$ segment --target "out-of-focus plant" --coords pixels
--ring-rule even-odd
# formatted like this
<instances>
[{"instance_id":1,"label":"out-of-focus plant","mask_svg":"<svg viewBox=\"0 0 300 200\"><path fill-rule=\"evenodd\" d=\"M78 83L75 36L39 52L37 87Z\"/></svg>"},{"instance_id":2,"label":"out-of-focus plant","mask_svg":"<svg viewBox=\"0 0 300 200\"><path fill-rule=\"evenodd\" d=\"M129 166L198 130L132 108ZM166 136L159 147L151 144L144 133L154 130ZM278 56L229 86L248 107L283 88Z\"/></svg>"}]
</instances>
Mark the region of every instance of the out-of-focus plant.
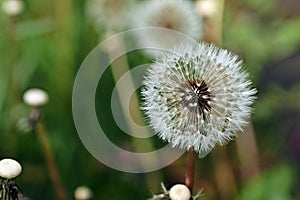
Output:
<instances>
[{"instance_id":1,"label":"out-of-focus plant","mask_svg":"<svg viewBox=\"0 0 300 200\"><path fill-rule=\"evenodd\" d=\"M266 1L258 0L253 1L249 0L243 0L241 1L230 1L225 8L223 35L224 46L230 46L244 57L247 66L252 66L248 68L252 73L255 80L259 80L260 76L260 73L263 69L264 64L283 58L293 53L296 49L300 47L300 21L298 17L288 17L284 18L277 1L271 0Z\"/></svg>"},{"instance_id":2,"label":"out-of-focus plant","mask_svg":"<svg viewBox=\"0 0 300 200\"><path fill-rule=\"evenodd\" d=\"M241 192L235 199L238 200L284 200L282 199L289 200L294 199L291 189L295 181L293 177L294 175L294 169L287 165L279 165L264 173L259 177L245 184Z\"/></svg>"}]
</instances>

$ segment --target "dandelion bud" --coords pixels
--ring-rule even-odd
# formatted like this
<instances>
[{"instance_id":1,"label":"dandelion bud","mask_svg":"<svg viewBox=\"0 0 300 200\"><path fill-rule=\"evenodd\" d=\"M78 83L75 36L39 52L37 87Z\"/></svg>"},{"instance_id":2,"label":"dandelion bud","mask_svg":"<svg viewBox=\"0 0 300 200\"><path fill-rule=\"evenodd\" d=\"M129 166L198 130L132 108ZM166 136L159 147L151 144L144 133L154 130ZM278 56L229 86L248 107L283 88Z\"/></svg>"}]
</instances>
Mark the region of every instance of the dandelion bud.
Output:
<instances>
[{"instance_id":1,"label":"dandelion bud","mask_svg":"<svg viewBox=\"0 0 300 200\"><path fill-rule=\"evenodd\" d=\"M14 16L19 14L23 11L24 7L24 5L23 1L19 0L4 0L2 3L2 9L7 15Z\"/></svg>"},{"instance_id":2,"label":"dandelion bud","mask_svg":"<svg viewBox=\"0 0 300 200\"><path fill-rule=\"evenodd\" d=\"M171 188L169 192L169 196L171 200L189 200L191 198L191 194L190 191L186 185L181 184L177 184L175 185Z\"/></svg>"},{"instance_id":3,"label":"dandelion bud","mask_svg":"<svg viewBox=\"0 0 300 200\"><path fill-rule=\"evenodd\" d=\"M5 179L12 179L18 176L19 176L22 171L22 168L20 164L16 161L12 159L6 158L8 159L2 159L0 162L0 177L4 178Z\"/></svg>"},{"instance_id":4,"label":"dandelion bud","mask_svg":"<svg viewBox=\"0 0 300 200\"><path fill-rule=\"evenodd\" d=\"M196 6L199 12L201 12L204 16L208 17L214 15L217 10L217 6L215 1L209 0L199 0L196 2Z\"/></svg>"},{"instance_id":5,"label":"dandelion bud","mask_svg":"<svg viewBox=\"0 0 300 200\"><path fill-rule=\"evenodd\" d=\"M49 98L47 93L43 90L39 89L34 88L36 89L30 89L25 92L23 98L24 102L30 106L35 107L39 107L45 105L48 101Z\"/></svg>"},{"instance_id":6,"label":"dandelion bud","mask_svg":"<svg viewBox=\"0 0 300 200\"><path fill-rule=\"evenodd\" d=\"M77 187L74 193L75 199L78 200L88 200L92 198L92 192L88 187L84 186L81 186Z\"/></svg>"}]
</instances>

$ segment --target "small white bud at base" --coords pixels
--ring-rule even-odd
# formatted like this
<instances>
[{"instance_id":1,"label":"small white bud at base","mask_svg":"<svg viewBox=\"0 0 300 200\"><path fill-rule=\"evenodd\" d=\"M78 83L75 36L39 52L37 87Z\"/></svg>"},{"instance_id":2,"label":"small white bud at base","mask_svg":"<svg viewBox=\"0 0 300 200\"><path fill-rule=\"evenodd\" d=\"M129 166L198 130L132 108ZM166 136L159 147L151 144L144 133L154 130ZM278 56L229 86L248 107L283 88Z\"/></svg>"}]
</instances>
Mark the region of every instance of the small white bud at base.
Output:
<instances>
[{"instance_id":1,"label":"small white bud at base","mask_svg":"<svg viewBox=\"0 0 300 200\"><path fill-rule=\"evenodd\" d=\"M23 98L24 102L30 106L35 107L37 107L45 105L48 101L49 98L47 93L43 90L35 88L36 89L30 89L28 90L24 93Z\"/></svg>"},{"instance_id":2,"label":"small white bud at base","mask_svg":"<svg viewBox=\"0 0 300 200\"><path fill-rule=\"evenodd\" d=\"M20 164L16 161L12 159L6 158L7 159L2 159L0 162L0 177L7 179L12 179L18 176L19 176L22 171L22 168Z\"/></svg>"},{"instance_id":3,"label":"small white bud at base","mask_svg":"<svg viewBox=\"0 0 300 200\"><path fill-rule=\"evenodd\" d=\"M186 185L181 184L177 184L175 185L171 188L169 192L169 196L171 200L189 200L191 198L191 194L190 191Z\"/></svg>"},{"instance_id":4,"label":"small white bud at base","mask_svg":"<svg viewBox=\"0 0 300 200\"><path fill-rule=\"evenodd\" d=\"M87 200L91 199L93 195L92 196L92 191L86 186L80 186L78 187L77 187L74 193L75 199L78 200Z\"/></svg>"},{"instance_id":5,"label":"small white bud at base","mask_svg":"<svg viewBox=\"0 0 300 200\"><path fill-rule=\"evenodd\" d=\"M7 0L3 1L2 5L2 9L7 15L14 16L19 14L23 11L24 7L24 5L23 1L19 0Z\"/></svg>"}]
</instances>

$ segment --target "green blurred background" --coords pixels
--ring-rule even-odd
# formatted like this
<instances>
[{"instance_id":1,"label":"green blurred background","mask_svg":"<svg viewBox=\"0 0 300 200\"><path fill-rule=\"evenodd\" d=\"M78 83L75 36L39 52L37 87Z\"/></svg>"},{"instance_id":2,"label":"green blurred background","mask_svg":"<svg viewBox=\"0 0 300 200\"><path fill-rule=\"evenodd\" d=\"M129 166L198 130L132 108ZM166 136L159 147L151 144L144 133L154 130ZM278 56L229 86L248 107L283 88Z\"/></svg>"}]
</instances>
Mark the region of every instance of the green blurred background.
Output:
<instances>
[{"instance_id":1,"label":"green blurred background","mask_svg":"<svg viewBox=\"0 0 300 200\"><path fill-rule=\"evenodd\" d=\"M79 139L73 122L71 100L73 83L78 69L86 56L99 42L108 37L108 31L106 26L97 30L88 21L85 11L86 1L76 0L49 1L43 0L24 0L24 11L16 16L8 16L4 11L0 11L0 159L8 157L14 158L22 164L23 172L17 182L25 195L32 199L57 199L55 191L49 175L40 143L35 131L25 133L17 127L19 120L29 115L31 109L22 102L22 95L28 89L34 87L43 88L49 93L50 101L43 109L42 118L60 176L69 199L74 199L73 193L77 186L86 185L94 192L94 199L138 200L150 198L153 193L160 193L160 182L164 182L167 188L178 182L183 182L185 162L184 156L169 166L158 171L145 174L133 174L117 171L102 164L89 154ZM205 195L200 199L275 200L287 200L300 199L299 187L300 153L300 2L296 0L229 0L225 2L223 26L223 46L240 55L243 59L253 81L259 92L252 117L255 143L247 149L240 150L241 146L234 141L223 147L218 147L204 159L197 159L197 167L195 188L203 188ZM96 105L98 115L106 116L102 127L111 133L108 137L117 144L131 147L132 139L121 131L114 122L110 109L110 96L114 86L111 70L107 69L98 86L106 87L105 91L98 89ZM129 66L152 62L140 52L133 52L128 55ZM148 139L158 147L165 145L156 138ZM113 1L115 5L123 1ZM252 157L247 155L257 151Z\"/></svg>"}]
</instances>

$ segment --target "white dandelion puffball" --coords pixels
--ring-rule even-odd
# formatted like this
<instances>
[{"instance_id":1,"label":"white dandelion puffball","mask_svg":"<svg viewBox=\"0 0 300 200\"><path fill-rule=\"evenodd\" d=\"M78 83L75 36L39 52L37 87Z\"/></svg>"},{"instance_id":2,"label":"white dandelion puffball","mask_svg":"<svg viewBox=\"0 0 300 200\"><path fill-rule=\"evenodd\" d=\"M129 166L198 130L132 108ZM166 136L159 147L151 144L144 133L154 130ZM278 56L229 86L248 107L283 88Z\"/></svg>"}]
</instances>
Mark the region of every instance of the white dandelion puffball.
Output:
<instances>
[{"instance_id":1,"label":"white dandelion puffball","mask_svg":"<svg viewBox=\"0 0 300 200\"><path fill-rule=\"evenodd\" d=\"M115 31L119 31L123 30L126 24L127 14L127 13L131 6L132 2L132 0L125 0L127 1L121 0L88 0L87 2L86 0L85 10L87 17L87 18L93 25L96 31L100 33L104 30Z\"/></svg>"},{"instance_id":2,"label":"white dandelion puffball","mask_svg":"<svg viewBox=\"0 0 300 200\"><path fill-rule=\"evenodd\" d=\"M93 195L92 196L92 191L86 186L80 186L78 187L77 187L74 193L75 199L78 200L87 200L91 199Z\"/></svg>"},{"instance_id":3,"label":"white dandelion puffball","mask_svg":"<svg viewBox=\"0 0 300 200\"><path fill-rule=\"evenodd\" d=\"M35 89L30 89L25 92L23 96L23 98L24 102L30 106L35 107L43 106L44 105L48 102L49 98L48 94L43 90L41 89L33 88Z\"/></svg>"},{"instance_id":4,"label":"white dandelion puffball","mask_svg":"<svg viewBox=\"0 0 300 200\"><path fill-rule=\"evenodd\" d=\"M12 159L6 158L7 159L2 159L0 162L0 177L7 179L12 179L18 176L19 176L22 171L22 168L20 164L16 161Z\"/></svg>"},{"instance_id":5,"label":"white dandelion puffball","mask_svg":"<svg viewBox=\"0 0 300 200\"><path fill-rule=\"evenodd\" d=\"M4 0L2 3L2 10L8 15L14 16L20 14L24 9L24 2L20 0Z\"/></svg>"},{"instance_id":6,"label":"white dandelion puffball","mask_svg":"<svg viewBox=\"0 0 300 200\"><path fill-rule=\"evenodd\" d=\"M175 48L172 53L168 53L151 65L145 77L144 83L144 87L142 91L143 104L142 108L145 112L149 120L150 125L158 135L162 139L172 144L172 146L185 150L192 148L198 153L199 157L203 157L212 150L216 143L222 145L234 138L237 134L246 124L252 110L251 105L255 99L256 89L250 89L251 81L248 80L248 74L243 70L242 61L238 61L238 57L227 50L221 49L213 45L209 45L205 43L189 44Z\"/></svg>"},{"instance_id":7,"label":"white dandelion puffball","mask_svg":"<svg viewBox=\"0 0 300 200\"><path fill-rule=\"evenodd\" d=\"M185 0L150 0L144 2L137 6L136 10L131 13L132 27L136 28L151 27L156 27L170 29L185 34L190 37L197 40L201 39L203 32L203 22L202 18L191 1ZM150 32L148 34L143 32L142 34L138 34L137 37L138 41L146 46L152 46L152 44L159 44L168 49L174 46L177 42L173 35L166 34L162 34L158 37Z\"/></svg>"},{"instance_id":8,"label":"white dandelion puffball","mask_svg":"<svg viewBox=\"0 0 300 200\"><path fill-rule=\"evenodd\" d=\"M173 186L172 187L169 192L169 196L171 200L189 200L191 198L191 194L190 191L186 185L181 184L177 184Z\"/></svg>"}]
</instances>

